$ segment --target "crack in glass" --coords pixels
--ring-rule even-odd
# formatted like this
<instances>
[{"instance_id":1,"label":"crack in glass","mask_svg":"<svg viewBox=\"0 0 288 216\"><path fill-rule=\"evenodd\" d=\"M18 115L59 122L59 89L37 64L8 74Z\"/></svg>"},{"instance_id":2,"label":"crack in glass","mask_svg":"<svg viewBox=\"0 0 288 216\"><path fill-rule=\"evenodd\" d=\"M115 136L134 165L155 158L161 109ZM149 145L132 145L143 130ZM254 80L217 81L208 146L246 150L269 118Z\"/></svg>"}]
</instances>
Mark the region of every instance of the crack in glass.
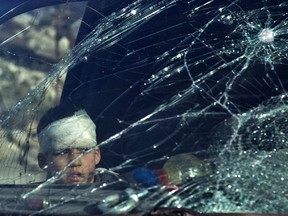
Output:
<instances>
[{"instance_id":1,"label":"crack in glass","mask_svg":"<svg viewBox=\"0 0 288 216\"><path fill-rule=\"evenodd\" d=\"M287 12L288 4L284 1L259 0L254 2L234 0L223 2L212 0L199 1L193 0L170 0L154 1L150 0L100 1L91 1L86 4L72 1L49 8L50 14L56 14L55 20L45 16L45 8L31 11L22 17L23 23L13 18L0 26L1 30L10 30L0 38L0 57L4 64L0 70L1 83L0 108L1 113L0 170L1 174L0 183L15 185L15 190L22 195L13 205L5 188L0 189L8 212L24 209L31 213L56 212L61 208L65 212L80 210L95 213L101 198L109 200L112 192L112 197L131 198L139 195L140 199L134 211L149 211L157 207L168 207L187 208L198 212L288 213L285 182L287 178L287 74ZM101 166L119 174L118 181L93 185L79 185L67 186L69 192L53 183L58 181L73 162L49 179L37 165L38 143L36 129L40 118L47 109L68 100L75 106L87 110L97 126L97 139L102 153ZM159 170L173 156L189 152L209 164L209 173L199 176L189 175L200 170L203 163L183 174L188 180L176 186L158 179L156 185L146 186L130 177L134 170L140 167L150 170ZM12 86L7 81L15 79L15 86L25 86L25 94L15 93L18 97L12 106L5 95ZM117 187L121 182L136 190L133 194ZM81 16L75 12L74 4L83 8ZM34 48L30 51L23 44L23 39ZM18 184L27 184L27 188L19 190ZM56 40L48 45L40 46L50 40ZM25 70L30 71L29 78L25 77ZM78 203L71 209L70 203ZM46 56L40 49L51 54Z\"/></svg>"}]
</instances>

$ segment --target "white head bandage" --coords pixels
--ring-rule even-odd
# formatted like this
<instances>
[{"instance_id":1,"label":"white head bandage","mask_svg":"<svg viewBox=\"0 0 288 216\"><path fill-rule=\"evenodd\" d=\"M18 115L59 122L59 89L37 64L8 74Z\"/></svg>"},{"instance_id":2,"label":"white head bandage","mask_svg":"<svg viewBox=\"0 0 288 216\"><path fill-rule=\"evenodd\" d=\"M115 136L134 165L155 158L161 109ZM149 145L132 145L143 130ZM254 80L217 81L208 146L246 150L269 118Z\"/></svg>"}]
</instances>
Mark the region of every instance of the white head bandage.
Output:
<instances>
[{"instance_id":1,"label":"white head bandage","mask_svg":"<svg viewBox=\"0 0 288 216\"><path fill-rule=\"evenodd\" d=\"M65 149L70 148L95 148L97 143L96 138L96 126L84 110L77 111L73 116L67 117L56 121L45 127L40 133L38 137L40 146L40 153L53 152L59 152Z\"/></svg>"}]
</instances>

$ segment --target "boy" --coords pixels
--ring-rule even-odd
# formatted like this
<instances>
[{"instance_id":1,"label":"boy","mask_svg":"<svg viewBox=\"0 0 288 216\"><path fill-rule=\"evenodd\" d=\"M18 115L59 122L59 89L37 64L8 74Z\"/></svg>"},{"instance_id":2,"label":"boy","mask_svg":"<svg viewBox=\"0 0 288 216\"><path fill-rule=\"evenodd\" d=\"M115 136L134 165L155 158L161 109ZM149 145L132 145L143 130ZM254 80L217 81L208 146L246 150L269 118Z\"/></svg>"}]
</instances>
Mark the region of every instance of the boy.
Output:
<instances>
[{"instance_id":1,"label":"boy","mask_svg":"<svg viewBox=\"0 0 288 216\"><path fill-rule=\"evenodd\" d=\"M97 145L96 136L96 126L84 110L75 111L58 106L48 111L41 119L37 128L38 139L40 146L40 151L38 155L38 163L40 167L47 172L47 178L60 175L57 178L56 183L65 184L72 184L100 182L114 181L117 180L117 175L104 169L95 169L101 158L100 150Z\"/></svg>"}]
</instances>

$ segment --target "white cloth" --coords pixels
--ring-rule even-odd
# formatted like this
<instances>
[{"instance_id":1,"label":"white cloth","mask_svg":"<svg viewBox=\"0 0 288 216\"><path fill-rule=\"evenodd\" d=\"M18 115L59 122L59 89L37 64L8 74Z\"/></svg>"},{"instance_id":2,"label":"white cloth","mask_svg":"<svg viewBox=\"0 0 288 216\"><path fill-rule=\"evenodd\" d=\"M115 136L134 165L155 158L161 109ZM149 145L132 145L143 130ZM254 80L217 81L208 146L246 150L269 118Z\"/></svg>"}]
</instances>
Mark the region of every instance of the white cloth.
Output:
<instances>
[{"instance_id":1,"label":"white cloth","mask_svg":"<svg viewBox=\"0 0 288 216\"><path fill-rule=\"evenodd\" d=\"M40 146L40 152L44 153L52 151L53 152L60 152L68 148L94 148L97 146L96 135L96 126L89 116L84 110L80 110L72 116L61 119L54 122L49 125L42 130L39 135L38 138Z\"/></svg>"}]
</instances>

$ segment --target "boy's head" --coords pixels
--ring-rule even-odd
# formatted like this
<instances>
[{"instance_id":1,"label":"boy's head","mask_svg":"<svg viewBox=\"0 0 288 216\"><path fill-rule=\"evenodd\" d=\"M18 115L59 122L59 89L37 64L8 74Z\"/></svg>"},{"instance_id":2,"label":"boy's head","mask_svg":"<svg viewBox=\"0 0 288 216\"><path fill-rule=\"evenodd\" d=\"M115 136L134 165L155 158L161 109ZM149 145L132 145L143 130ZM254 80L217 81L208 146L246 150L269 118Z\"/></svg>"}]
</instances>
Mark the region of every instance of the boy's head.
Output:
<instances>
[{"instance_id":1,"label":"boy's head","mask_svg":"<svg viewBox=\"0 0 288 216\"><path fill-rule=\"evenodd\" d=\"M38 155L38 163L41 168L47 171L48 177L50 177L61 171L63 174L57 183L90 183L94 181L94 171L96 166L100 161L101 156L100 151L97 146L96 135L96 127L94 123L83 109L72 114L68 112L65 116L62 108L57 107L52 109L45 115L41 119L37 129L38 138L40 146L40 151Z\"/></svg>"}]
</instances>

